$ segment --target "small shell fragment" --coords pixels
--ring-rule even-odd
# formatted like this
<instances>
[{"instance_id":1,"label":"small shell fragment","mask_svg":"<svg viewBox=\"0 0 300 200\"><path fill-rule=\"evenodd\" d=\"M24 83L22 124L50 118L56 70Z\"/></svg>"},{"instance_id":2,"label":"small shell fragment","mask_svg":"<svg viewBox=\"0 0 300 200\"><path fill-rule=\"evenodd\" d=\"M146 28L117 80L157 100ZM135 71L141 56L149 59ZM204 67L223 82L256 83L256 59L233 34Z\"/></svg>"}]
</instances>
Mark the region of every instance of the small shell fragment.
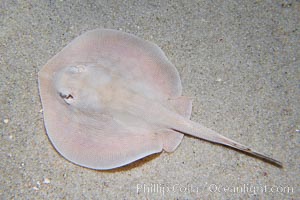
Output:
<instances>
[{"instance_id":1,"label":"small shell fragment","mask_svg":"<svg viewBox=\"0 0 300 200\"><path fill-rule=\"evenodd\" d=\"M49 184L50 183L50 179L46 178L44 178L43 183L45 184Z\"/></svg>"}]
</instances>

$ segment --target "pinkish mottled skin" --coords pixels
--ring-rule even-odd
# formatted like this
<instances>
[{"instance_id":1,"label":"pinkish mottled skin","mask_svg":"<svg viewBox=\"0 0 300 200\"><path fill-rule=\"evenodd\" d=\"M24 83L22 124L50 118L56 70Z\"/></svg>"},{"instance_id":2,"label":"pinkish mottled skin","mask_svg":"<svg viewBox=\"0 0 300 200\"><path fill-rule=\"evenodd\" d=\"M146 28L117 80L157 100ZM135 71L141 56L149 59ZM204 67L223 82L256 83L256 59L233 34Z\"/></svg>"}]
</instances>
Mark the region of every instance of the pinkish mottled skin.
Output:
<instances>
[{"instance_id":1,"label":"pinkish mottled skin","mask_svg":"<svg viewBox=\"0 0 300 200\"><path fill-rule=\"evenodd\" d=\"M176 69L168 60L161 49L156 45L129 34L114 30L104 29L98 29L85 33L74 40L55 56L49 60L39 73L39 87L43 108L46 131L53 145L61 155L73 163L90 168L104 170L120 167L147 156L164 150L168 152L174 151L180 143L185 133L211 142L222 144L254 155L280 166L280 162L266 156L221 135L216 132L190 120L192 103L190 99L181 95L182 91L180 78Z\"/></svg>"}]
</instances>

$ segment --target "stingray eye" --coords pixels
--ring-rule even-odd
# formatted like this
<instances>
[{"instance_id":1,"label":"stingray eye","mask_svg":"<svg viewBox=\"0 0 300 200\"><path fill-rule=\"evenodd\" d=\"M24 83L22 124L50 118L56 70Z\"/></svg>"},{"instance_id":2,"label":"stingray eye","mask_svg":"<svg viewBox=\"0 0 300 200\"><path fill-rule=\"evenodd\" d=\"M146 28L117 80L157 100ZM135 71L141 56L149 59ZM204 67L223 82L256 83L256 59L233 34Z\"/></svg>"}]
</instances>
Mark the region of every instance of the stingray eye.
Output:
<instances>
[{"instance_id":1,"label":"stingray eye","mask_svg":"<svg viewBox=\"0 0 300 200\"><path fill-rule=\"evenodd\" d=\"M69 72L74 73L74 74L81 73L86 71L86 66L82 65L79 65L75 66L70 66L69 68Z\"/></svg>"},{"instance_id":2,"label":"stingray eye","mask_svg":"<svg viewBox=\"0 0 300 200\"><path fill-rule=\"evenodd\" d=\"M71 94L64 94L60 92L59 94L62 99L69 105L73 103L74 101L75 100L73 95Z\"/></svg>"}]
</instances>

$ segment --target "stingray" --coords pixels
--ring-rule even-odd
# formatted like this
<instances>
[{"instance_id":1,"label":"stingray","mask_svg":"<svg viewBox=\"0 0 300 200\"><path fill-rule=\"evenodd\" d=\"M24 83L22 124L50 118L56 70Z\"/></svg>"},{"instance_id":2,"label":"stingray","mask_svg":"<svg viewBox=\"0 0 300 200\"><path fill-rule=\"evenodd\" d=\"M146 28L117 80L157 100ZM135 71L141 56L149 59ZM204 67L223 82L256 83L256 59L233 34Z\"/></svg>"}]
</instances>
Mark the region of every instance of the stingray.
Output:
<instances>
[{"instance_id":1,"label":"stingray","mask_svg":"<svg viewBox=\"0 0 300 200\"><path fill-rule=\"evenodd\" d=\"M42 103L45 127L49 138L55 149L66 159L78 165L89 168L103 170L112 169L126 165L149 155L164 151L173 152L181 142L184 134L236 149L258 157L281 167L282 163L223 136L212 130L190 120L192 105L191 99L182 95L182 87L180 78L177 70L167 58L162 50L155 44L124 32L108 29L96 29L85 33L75 39L50 60L46 64L38 73L40 95Z\"/></svg>"}]
</instances>

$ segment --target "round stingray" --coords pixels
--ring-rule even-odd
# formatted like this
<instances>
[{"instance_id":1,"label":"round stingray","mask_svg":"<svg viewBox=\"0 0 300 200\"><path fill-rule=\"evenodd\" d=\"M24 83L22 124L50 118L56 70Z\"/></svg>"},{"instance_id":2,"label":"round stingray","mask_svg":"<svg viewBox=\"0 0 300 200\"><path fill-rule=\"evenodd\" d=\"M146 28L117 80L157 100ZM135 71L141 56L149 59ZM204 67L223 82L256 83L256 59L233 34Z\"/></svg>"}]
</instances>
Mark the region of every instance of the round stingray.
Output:
<instances>
[{"instance_id":1,"label":"round stingray","mask_svg":"<svg viewBox=\"0 0 300 200\"><path fill-rule=\"evenodd\" d=\"M51 59L47 63L39 72L39 88L43 109L46 131L53 145L60 154L70 161L79 165L95 169L109 169L125 165L148 155L162 151L163 147L166 151L173 151L178 145L182 138L182 134L171 130L165 131L165 134L156 134L155 129L147 125L143 126L134 126L135 119L128 119L123 123L110 113L107 107L97 103L100 98L104 101L106 95L99 97L93 94L98 90L98 85L108 82L113 82L110 87L117 86L122 83L132 88L140 95L156 101L166 101L170 99L180 98L181 92L181 82L177 70L168 60L161 49L156 45L132 35L115 30L103 29L97 29L83 34L75 39ZM191 102L181 98L175 103L169 102L182 115L190 116ZM80 73L86 73L90 74L82 77ZM123 119L122 113L117 116ZM80 96L80 101L76 102ZM127 122L132 124L127 126Z\"/></svg>"}]
</instances>

